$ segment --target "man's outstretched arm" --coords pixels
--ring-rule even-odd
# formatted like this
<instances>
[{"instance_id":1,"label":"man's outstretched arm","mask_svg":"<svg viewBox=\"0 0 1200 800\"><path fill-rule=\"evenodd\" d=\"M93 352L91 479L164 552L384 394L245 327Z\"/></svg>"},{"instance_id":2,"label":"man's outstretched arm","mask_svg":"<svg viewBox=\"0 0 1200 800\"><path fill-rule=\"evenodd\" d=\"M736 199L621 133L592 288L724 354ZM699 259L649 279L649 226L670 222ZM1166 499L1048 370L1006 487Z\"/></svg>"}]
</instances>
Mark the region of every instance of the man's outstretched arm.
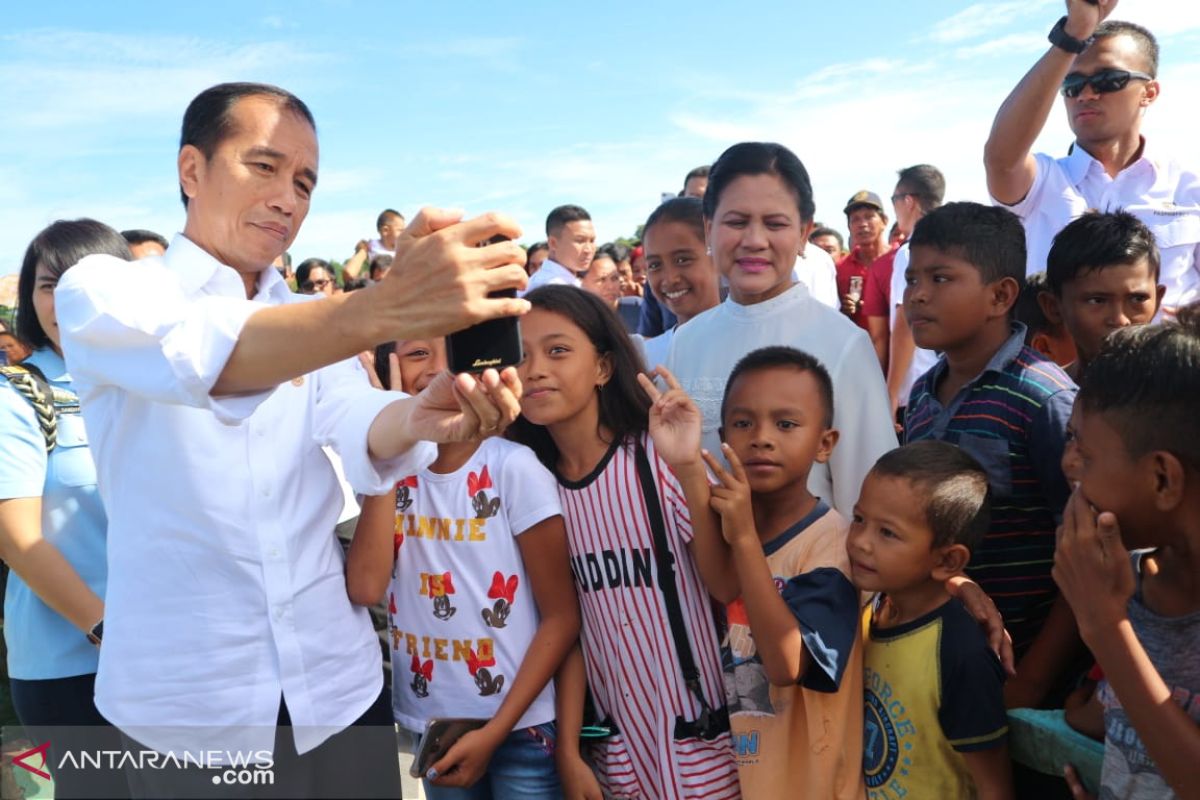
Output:
<instances>
[{"instance_id":1,"label":"man's outstretched arm","mask_svg":"<svg viewBox=\"0 0 1200 800\"><path fill-rule=\"evenodd\" d=\"M1023 200L1032 188L1036 174L1036 162L1031 151L1036 139L1046 124L1062 83L1076 56L1052 45L1013 90L999 109L985 147L984 160L989 192L996 201L1008 205L1013 205ZM1119 0L1100 0L1094 5L1086 0L1067 0L1068 16L1064 32L1081 41L1091 37L1099 23L1110 14Z\"/></svg>"},{"instance_id":2,"label":"man's outstretched arm","mask_svg":"<svg viewBox=\"0 0 1200 800\"><path fill-rule=\"evenodd\" d=\"M441 336L489 319L520 314L529 308L526 300L487 297L500 289L523 288L526 282L521 248L513 242L476 246L499 233L514 239L521 232L514 222L503 215L487 214L464 222L457 213L425 208L400 237L393 267L381 282L367 288L314 302L259 309L246 320L235 346L210 392L215 396L262 391L390 340Z\"/></svg>"}]
</instances>

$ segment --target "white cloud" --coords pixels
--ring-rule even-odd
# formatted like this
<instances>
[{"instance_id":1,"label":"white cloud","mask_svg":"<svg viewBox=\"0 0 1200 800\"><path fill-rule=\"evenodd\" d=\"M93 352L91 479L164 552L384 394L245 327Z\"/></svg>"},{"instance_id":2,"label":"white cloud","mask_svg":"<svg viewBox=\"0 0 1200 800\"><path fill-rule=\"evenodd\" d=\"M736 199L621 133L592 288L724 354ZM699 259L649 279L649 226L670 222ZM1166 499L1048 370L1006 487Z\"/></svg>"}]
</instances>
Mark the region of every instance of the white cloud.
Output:
<instances>
[{"instance_id":1,"label":"white cloud","mask_svg":"<svg viewBox=\"0 0 1200 800\"><path fill-rule=\"evenodd\" d=\"M1044 51L1048 45L1045 35L1038 33L1015 33L995 39L968 46L956 48L953 52L955 58L961 60L972 60L1001 55L1026 54L1036 54Z\"/></svg>"},{"instance_id":2,"label":"white cloud","mask_svg":"<svg viewBox=\"0 0 1200 800\"><path fill-rule=\"evenodd\" d=\"M951 44L965 41L994 32L1000 27L1023 17L1032 15L1055 3L1057 0L1011 0L1007 2L990 2L976 3L937 23L932 28L929 37L932 41L943 44Z\"/></svg>"}]
</instances>

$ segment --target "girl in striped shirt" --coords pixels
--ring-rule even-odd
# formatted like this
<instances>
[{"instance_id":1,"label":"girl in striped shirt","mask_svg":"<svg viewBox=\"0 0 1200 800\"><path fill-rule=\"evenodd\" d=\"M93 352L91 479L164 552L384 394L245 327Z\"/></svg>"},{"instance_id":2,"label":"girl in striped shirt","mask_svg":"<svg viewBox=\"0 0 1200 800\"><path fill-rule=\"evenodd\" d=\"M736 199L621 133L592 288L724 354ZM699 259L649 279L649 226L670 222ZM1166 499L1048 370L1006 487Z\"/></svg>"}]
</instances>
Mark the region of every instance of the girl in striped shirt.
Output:
<instances>
[{"instance_id":1,"label":"girl in striped shirt","mask_svg":"<svg viewBox=\"0 0 1200 800\"><path fill-rule=\"evenodd\" d=\"M620 798L738 798L740 793L724 705L718 644L709 591L722 603L738 593L715 513L692 519L688 507L708 509L709 489L697 439L684 416L696 412L690 403L675 403L671 392L654 405L640 382L641 362L618 317L597 298L572 287L547 286L526 295L534 308L521 320L525 359L519 370L523 384L522 415L509 430L510 437L531 447L557 478L573 570L582 610L582 670L578 657L569 660L559 679L558 760L567 796ZM583 671L599 717L614 734L586 746L581 757L578 737L583 715Z\"/></svg>"}]
</instances>

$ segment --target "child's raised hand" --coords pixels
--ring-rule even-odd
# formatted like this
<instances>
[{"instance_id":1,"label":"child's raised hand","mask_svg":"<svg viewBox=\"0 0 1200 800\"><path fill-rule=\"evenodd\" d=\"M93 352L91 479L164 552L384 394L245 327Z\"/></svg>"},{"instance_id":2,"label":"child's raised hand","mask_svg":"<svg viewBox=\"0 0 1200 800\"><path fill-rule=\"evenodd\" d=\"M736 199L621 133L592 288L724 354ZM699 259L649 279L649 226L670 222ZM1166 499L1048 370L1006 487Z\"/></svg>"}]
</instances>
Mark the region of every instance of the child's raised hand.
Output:
<instances>
[{"instance_id":1,"label":"child's raised hand","mask_svg":"<svg viewBox=\"0 0 1200 800\"><path fill-rule=\"evenodd\" d=\"M699 463L700 449L702 434L702 416L699 409L683 389L675 377L664 367L659 367L651 374L661 376L669 389L665 393L660 391L647 374L638 374L639 383L653 401L649 412L649 432L657 451L672 468Z\"/></svg>"},{"instance_id":2,"label":"child's raised hand","mask_svg":"<svg viewBox=\"0 0 1200 800\"><path fill-rule=\"evenodd\" d=\"M746 536L758 541L754 523L750 489L742 463L734 451L726 444L722 444L722 451L730 465L728 469L714 456L706 450L701 452L704 460L718 481L711 489L711 507L721 516L723 536L730 545Z\"/></svg>"},{"instance_id":3,"label":"child's raised hand","mask_svg":"<svg viewBox=\"0 0 1200 800\"><path fill-rule=\"evenodd\" d=\"M1096 512L1077 487L1067 503L1062 524L1059 528L1052 575L1074 612L1081 635L1087 643L1090 636L1117 623L1127 616L1127 604L1136 587L1129 553L1122 543L1117 518L1110 512Z\"/></svg>"}]
</instances>

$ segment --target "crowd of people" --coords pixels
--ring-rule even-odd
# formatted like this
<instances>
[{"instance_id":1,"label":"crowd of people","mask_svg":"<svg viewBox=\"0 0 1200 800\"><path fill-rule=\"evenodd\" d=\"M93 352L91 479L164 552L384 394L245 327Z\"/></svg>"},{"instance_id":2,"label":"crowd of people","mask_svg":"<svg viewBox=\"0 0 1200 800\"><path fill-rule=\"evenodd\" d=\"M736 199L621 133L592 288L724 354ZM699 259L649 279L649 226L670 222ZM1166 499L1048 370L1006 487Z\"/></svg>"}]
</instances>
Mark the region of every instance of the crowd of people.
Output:
<instances>
[{"instance_id":1,"label":"crowd of people","mask_svg":"<svg viewBox=\"0 0 1200 800\"><path fill-rule=\"evenodd\" d=\"M522 248L518 226L500 213L468 219L428 207L410 219L389 207L344 263L288 255L318 182L316 126L306 104L280 87L236 82L207 88L186 108L177 164L186 225L172 240L87 219L56 222L34 236L21 268L16 328L0 332L0 556L10 568L3 619L12 700L31 741L46 741L58 796L400 797L397 747L421 749L443 720L472 719L421 771L428 798L1150 798L1200 797L1200 382L1200 174L1155 153L1140 127L1159 90L1157 42L1142 26L1107 20L1117 0L1070 0L1046 51L1001 106L983 153L993 205L948 201L947 178L930 163L899 168L889 201L867 187L843 206L848 239L819 221L803 161L779 143L739 142L686 175L680 194L649 211L638 241L600 244L589 211L573 203L548 212L544 241ZM512 315L520 318L521 361L475 374L449 372L447 334ZM59 757L71 748L202 755L158 767L86 767ZM1013 762L1013 709L1042 709L1044 767ZM1060 92L1076 139L1063 159L1031 152ZM273 771L272 785L227 785L234 751ZM390 687L367 607L386 604ZM1099 771L1073 760L1091 741L1104 750Z\"/></svg>"}]
</instances>

